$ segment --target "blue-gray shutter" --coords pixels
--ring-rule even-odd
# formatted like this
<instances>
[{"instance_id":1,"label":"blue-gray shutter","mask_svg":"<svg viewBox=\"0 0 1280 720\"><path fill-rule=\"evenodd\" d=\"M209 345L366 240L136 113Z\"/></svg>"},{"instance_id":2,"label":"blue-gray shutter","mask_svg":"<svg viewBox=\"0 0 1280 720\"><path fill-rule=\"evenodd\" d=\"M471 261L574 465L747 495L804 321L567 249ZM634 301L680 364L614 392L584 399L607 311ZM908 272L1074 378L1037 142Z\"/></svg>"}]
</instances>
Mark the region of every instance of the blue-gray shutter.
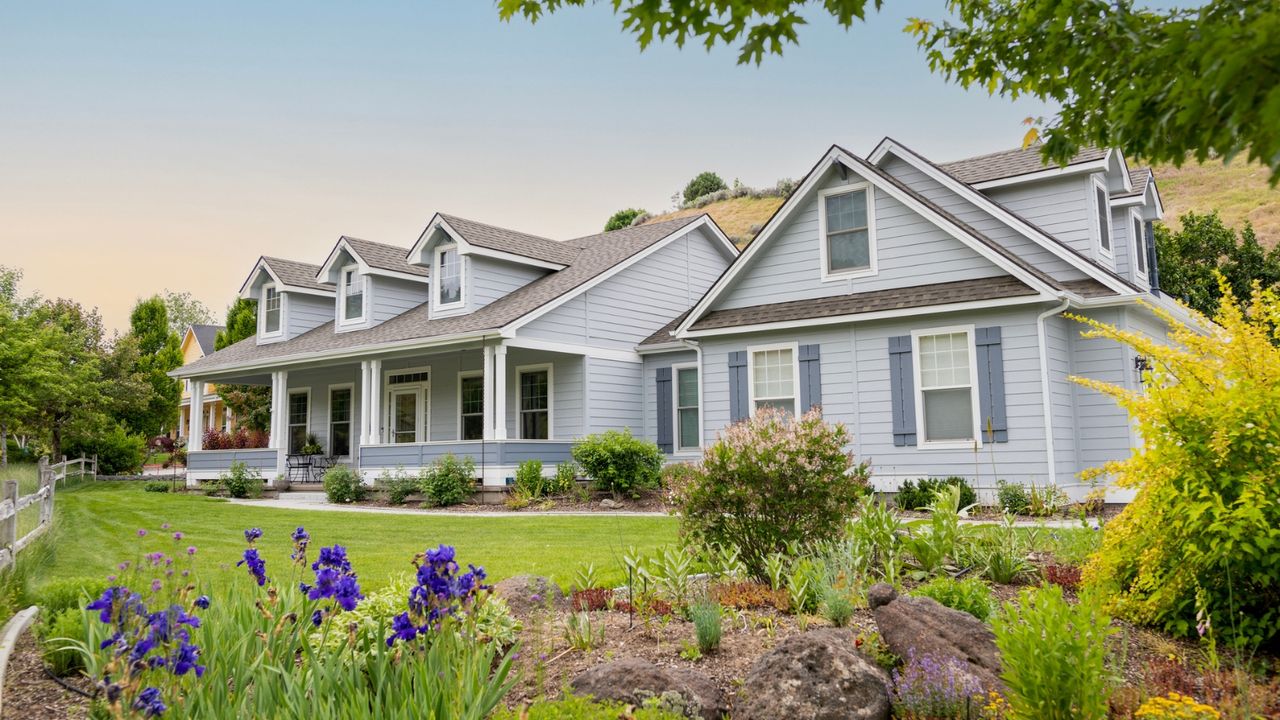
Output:
<instances>
[{"instance_id":1,"label":"blue-gray shutter","mask_svg":"<svg viewBox=\"0 0 1280 720\"><path fill-rule=\"evenodd\" d=\"M1149 283L1152 293L1158 296L1160 295L1159 269L1156 244L1154 235L1153 224L1150 220L1144 223L1144 242L1148 256L1148 263L1147 261Z\"/></svg>"},{"instance_id":2,"label":"blue-gray shutter","mask_svg":"<svg viewBox=\"0 0 1280 720\"><path fill-rule=\"evenodd\" d=\"M888 338L890 373L890 387L892 399L892 418L894 442L895 446L917 445L914 388L914 374L912 362L912 340L910 335L892 337Z\"/></svg>"},{"instance_id":3,"label":"blue-gray shutter","mask_svg":"<svg viewBox=\"0 0 1280 720\"><path fill-rule=\"evenodd\" d=\"M802 414L816 406L821 406L822 402L820 360L820 346L816 344L798 346L799 359L800 387L800 408Z\"/></svg>"},{"instance_id":4,"label":"blue-gray shutter","mask_svg":"<svg viewBox=\"0 0 1280 720\"><path fill-rule=\"evenodd\" d=\"M975 338L979 383L981 435L985 442L1008 442L1008 426L1006 412L1006 404L1003 359L1000 326L975 329Z\"/></svg>"},{"instance_id":5,"label":"blue-gray shutter","mask_svg":"<svg viewBox=\"0 0 1280 720\"><path fill-rule=\"evenodd\" d=\"M668 454L673 452L673 420L672 367L661 367L656 369L656 382L657 444L660 450Z\"/></svg>"},{"instance_id":6,"label":"blue-gray shutter","mask_svg":"<svg viewBox=\"0 0 1280 720\"><path fill-rule=\"evenodd\" d=\"M746 418L750 415L748 405L747 353L742 351L728 353L729 398L730 402L730 420L735 423Z\"/></svg>"}]
</instances>

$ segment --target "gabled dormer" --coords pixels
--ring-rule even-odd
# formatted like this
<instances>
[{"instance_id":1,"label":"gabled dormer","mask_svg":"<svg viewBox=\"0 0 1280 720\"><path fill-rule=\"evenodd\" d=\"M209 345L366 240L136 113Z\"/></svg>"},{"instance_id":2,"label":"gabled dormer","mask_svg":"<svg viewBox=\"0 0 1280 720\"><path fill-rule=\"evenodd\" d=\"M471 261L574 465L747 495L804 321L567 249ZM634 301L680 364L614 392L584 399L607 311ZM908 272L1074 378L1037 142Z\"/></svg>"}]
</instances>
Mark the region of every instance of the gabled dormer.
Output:
<instances>
[{"instance_id":1,"label":"gabled dormer","mask_svg":"<svg viewBox=\"0 0 1280 720\"><path fill-rule=\"evenodd\" d=\"M257 300L258 309L257 344L266 344L288 340L331 320L335 286L317 280L318 265L262 256L240 289L241 298Z\"/></svg>"},{"instance_id":2,"label":"gabled dormer","mask_svg":"<svg viewBox=\"0 0 1280 720\"><path fill-rule=\"evenodd\" d=\"M1148 168L1135 168L1130 171L1131 188L1127 191L1112 194L1111 204L1118 229L1117 235L1122 238L1121 253L1117 258L1117 270L1139 286L1159 292L1159 272L1154 240L1153 223L1163 218L1163 208L1153 172Z\"/></svg>"},{"instance_id":3,"label":"gabled dormer","mask_svg":"<svg viewBox=\"0 0 1280 720\"><path fill-rule=\"evenodd\" d=\"M373 327L427 301L430 286L428 269L405 262L405 248L344 236L338 241L315 275L316 280L336 287L333 310L336 333Z\"/></svg>"},{"instance_id":4,"label":"gabled dormer","mask_svg":"<svg viewBox=\"0 0 1280 720\"><path fill-rule=\"evenodd\" d=\"M429 318L436 319L471 313L548 274L566 268L583 249L579 246L480 223L448 215L436 214L407 255L407 263L426 269L433 279L429 302Z\"/></svg>"}]
</instances>

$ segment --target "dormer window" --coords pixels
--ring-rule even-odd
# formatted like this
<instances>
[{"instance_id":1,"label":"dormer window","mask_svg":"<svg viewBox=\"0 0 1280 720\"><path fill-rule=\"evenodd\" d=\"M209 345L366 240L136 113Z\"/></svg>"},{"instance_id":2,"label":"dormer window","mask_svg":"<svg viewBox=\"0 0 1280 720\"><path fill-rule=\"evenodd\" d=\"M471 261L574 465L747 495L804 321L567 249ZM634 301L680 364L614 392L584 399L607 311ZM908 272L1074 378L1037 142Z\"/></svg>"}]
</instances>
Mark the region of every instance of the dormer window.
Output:
<instances>
[{"instance_id":1,"label":"dormer window","mask_svg":"<svg viewBox=\"0 0 1280 720\"><path fill-rule=\"evenodd\" d=\"M874 208L872 190L867 183L832 188L819 194L818 216L823 280L833 280L876 274L876 248L874 222Z\"/></svg>"},{"instance_id":2,"label":"dormer window","mask_svg":"<svg viewBox=\"0 0 1280 720\"><path fill-rule=\"evenodd\" d=\"M341 322L346 323L358 322L364 320L364 302L365 278L358 271L358 266L352 264L341 269L341 281L339 285L339 306L341 310Z\"/></svg>"},{"instance_id":3,"label":"dormer window","mask_svg":"<svg viewBox=\"0 0 1280 720\"><path fill-rule=\"evenodd\" d=\"M1147 252L1145 238L1145 225L1140 213L1136 211L1130 211L1130 232L1135 260L1136 275L1146 278L1147 272Z\"/></svg>"},{"instance_id":4,"label":"dormer window","mask_svg":"<svg viewBox=\"0 0 1280 720\"><path fill-rule=\"evenodd\" d=\"M437 296L436 309L444 309L459 306L463 303L463 284L462 259L458 252L458 245L451 244L438 247L435 253L435 260L432 275L435 283Z\"/></svg>"},{"instance_id":5,"label":"dormer window","mask_svg":"<svg viewBox=\"0 0 1280 720\"><path fill-rule=\"evenodd\" d=\"M269 336L281 334L281 297L274 284L265 284L263 288L262 307L263 329L263 335Z\"/></svg>"},{"instance_id":6,"label":"dormer window","mask_svg":"<svg viewBox=\"0 0 1280 720\"><path fill-rule=\"evenodd\" d=\"M1111 258L1113 254L1109 192L1105 183L1102 179L1095 177L1093 183L1093 189L1096 218L1098 229L1099 246L1103 255Z\"/></svg>"}]
</instances>

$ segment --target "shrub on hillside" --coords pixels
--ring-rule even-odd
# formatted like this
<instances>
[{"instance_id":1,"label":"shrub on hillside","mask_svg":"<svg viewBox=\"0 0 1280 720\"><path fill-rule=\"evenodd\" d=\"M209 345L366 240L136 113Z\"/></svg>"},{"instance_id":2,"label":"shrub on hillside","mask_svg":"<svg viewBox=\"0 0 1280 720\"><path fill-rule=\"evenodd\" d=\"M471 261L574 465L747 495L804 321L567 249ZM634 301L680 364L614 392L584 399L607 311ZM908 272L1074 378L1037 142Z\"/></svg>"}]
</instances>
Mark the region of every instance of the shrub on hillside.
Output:
<instances>
[{"instance_id":1,"label":"shrub on hillside","mask_svg":"<svg viewBox=\"0 0 1280 720\"><path fill-rule=\"evenodd\" d=\"M1109 463L1097 471L1108 473L1119 487L1136 489L1135 499L1108 525L1101 548L1085 569L1084 583L1109 591L1113 609L1130 620L1157 624L1176 634L1195 634L1198 624L1244 645L1276 645L1280 640L1280 477L1280 372L1280 298L1274 290L1255 286L1251 304L1241 307L1223 280L1220 309L1204 335L1159 310L1154 310L1169 324L1171 345L1163 345L1138 331L1126 331L1091 321L1086 338L1108 338L1128 345L1150 360L1143 393L1083 378L1076 381L1113 397L1136 422L1144 444L1126 461Z\"/></svg>"},{"instance_id":2,"label":"shrub on hillside","mask_svg":"<svg viewBox=\"0 0 1280 720\"><path fill-rule=\"evenodd\" d=\"M868 470L866 464L857 464L846 448L850 438L844 425L826 423L817 409L797 418L781 410L766 408L725 430L716 444L708 448L694 477L674 498L682 513L682 532L693 541L706 546L736 547L751 576L766 580L765 560L771 553L784 552L791 543L805 544L838 537L859 498L868 491Z\"/></svg>"},{"instance_id":3,"label":"shrub on hillside","mask_svg":"<svg viewBox=\"0 0 1280 720\"><path fill-rule=\"evenodd\" d=\"M664 456L656 444L634 437L628 429L621 431L611 430L601 434L591 434L572 449L573 458L598 489L610 491L616 497L626 494L636 497L642 489L658 487Z\"/></svg>"},{"instance_id":4,"label":"shrub on hillside","mask_svg":"<svg viewBox=\"0 0 1280 720\"><path fill-rule=\"evenodd\" d=\"M964 508L977 504L977 494L965 478L953 476L945 478L921 478L917 481L909 480L903 482L894 499L895 504L900 508L908 510L926 509L932 504L937 491L946 486L955 486L960 488L960 507Z\"/></svg>"},{"instance_id":5,"label":"shrub on hillside","mask_svg":"<svg viewBox=\"0 0 1280 720\"><path fill-rule=\"evenodd\" d=\"M684 200L687 204L698 198L728 188L723 179L714 172L706 171L694 177L685 187L682 194Z\"/></svg>"},{"instance_id":6,"label":"shrub on hillside","mask_svg":"<svg viewBox=\"0 0 1280 720\"><path fill-rule=\"evenodd\" d=\"M349 467L342 465L336 465L326 470L322 480L324 491L329 502L343 504L358 502L367 496L368 488L364 485L362 477Z\"/></svg>"},{"instance_id":7,"label":"shrub on hillside","mask_svg":"<svg viewBox=\"0 0 1280 720\"><path fill-rule=\"evenodd\" d=\"M257 470L251 469L243 462L234 460L226 472L219 475L219 482L222 489L232 498L255 498L262 496L264 488L264 481L261 475Z\"/></svg>"},{"instance_id":8,"label":"shrub on hillside","mask_svg":"<svg viewBox=\"0 0 1280 720\"><path fill-rule=\"evenodd\" d=\"M605 224L604 231L607 232L625 228L631 226L637 217L646 214L646 210L634 208L630 208L616 211Z\"/></svg>"},{"instance_id":9,"label":"shrub on hillside","mask_svg":"<svg viewBox=\"0 0 1280 720\"><path fill-rule=\"evenodd\" d=\"M475 460L468 456L461 459L450 453L434 461L431 467L425 470L421 481L422 489L429 502L438 506L446 506L458 504L468 499L475 490L476 482Z\"/></svg>"},{"instance_id":10,"label":"shrub on hillside","mask_svg":"<svg viewBox=\"0 0 1280 720\"><path fill-rule=\"evenodd\" d=\"M98 456L98 473L105 475L122 475L140 472L145 456L146 440L143 436L130 434L123 427L117 426L95 435L74 436L63 443L61 452L69 458L78 457L82 454L86 457Z\"/></svg>"}]
</instances>

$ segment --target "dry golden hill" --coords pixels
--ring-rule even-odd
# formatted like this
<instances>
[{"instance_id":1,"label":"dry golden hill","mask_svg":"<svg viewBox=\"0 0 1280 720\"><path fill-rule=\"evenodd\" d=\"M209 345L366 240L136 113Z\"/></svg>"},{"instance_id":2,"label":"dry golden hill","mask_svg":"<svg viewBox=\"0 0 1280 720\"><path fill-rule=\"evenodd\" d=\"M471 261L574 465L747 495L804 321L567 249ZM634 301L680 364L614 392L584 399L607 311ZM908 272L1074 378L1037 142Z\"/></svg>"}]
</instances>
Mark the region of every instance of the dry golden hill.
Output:
<instances>
[{"instance_id":1,"label":"dry golden hill","mask_svg":"<svg viewBox=\"0 0 1280 720\"><path fill-rule=\"evenodd\" d=\"M1246 220L1252 222L1261 243L1268 248L1280 243L1280 189L1269 187L1266 168L1255 164L1210 162L1203 165L1188 164L1180 168L1165 166L1156 169L1157 182L1165 209L1165 222L1176 230L1179 216L1189 211L1205 213L1217 209L1228 226L1240 229ZM740 247L744 246L769 219L782 203L782 198L772 197L755 198L741 197L715 202L701 208L690 208L655 216L649 223L707 212Z\"/></svg>"}]
</instances>

